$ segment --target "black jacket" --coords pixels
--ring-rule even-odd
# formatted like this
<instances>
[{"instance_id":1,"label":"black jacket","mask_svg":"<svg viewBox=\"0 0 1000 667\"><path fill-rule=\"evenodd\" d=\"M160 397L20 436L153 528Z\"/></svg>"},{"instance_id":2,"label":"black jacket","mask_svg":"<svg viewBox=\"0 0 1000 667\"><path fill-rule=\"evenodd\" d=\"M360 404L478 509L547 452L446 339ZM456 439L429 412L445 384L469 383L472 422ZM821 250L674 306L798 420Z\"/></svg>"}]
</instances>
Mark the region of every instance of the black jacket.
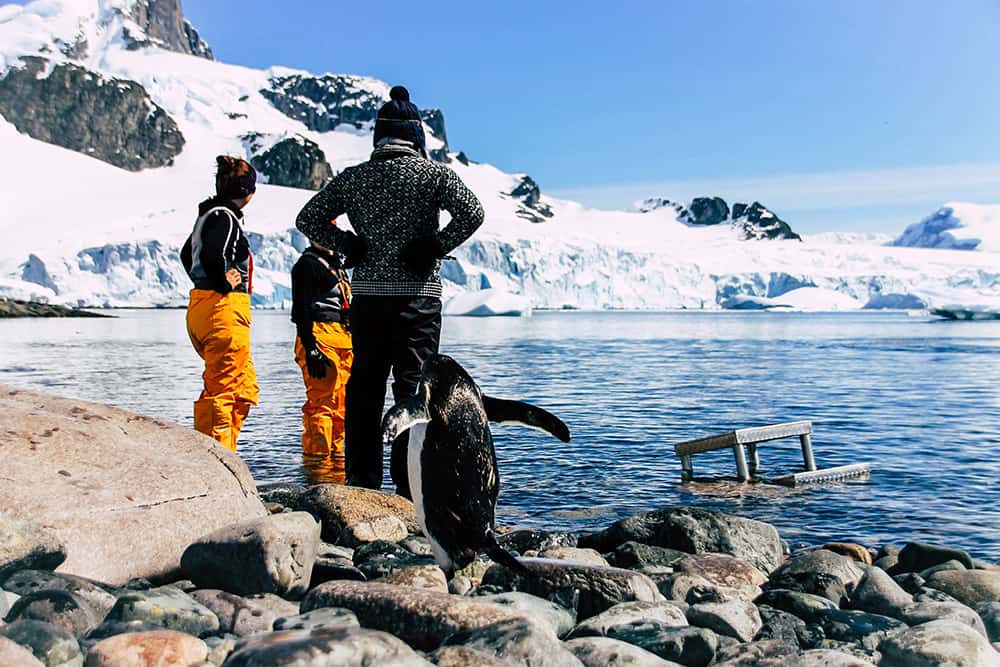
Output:
<instances>
[{"instance_id":1,"label":"black jacket","mask_svg":"<svg viewBox=\"0 0 1000 667\"><path fill-rule=\"evenodd\" d=\"M354 269L352 284L355 295L441 297L440 261L429 276L415 276L402 267L400 252L409 242L418 238L435 236L443 255L460 245L483 223L484 213L479 201L450 168L422 157L413 148L397 145L378 147L367 162L345 169L307 203L297 217L296 225L307 237L326 247L349 255L347 233L330 223L346 213L355 232L367 242L367 253ZM442 210L450 212L452 220L439 231L439 215Z\"/></svg>"},{"instance_id":2,"label":"black jacket","mask_svg":"<svg viewBox=\"0 0 1000 667\"><path fill-rule=\"evenodd\" d=\"M248 242L241 225L243 218L242 210L230 201L212 198L201 203L194 228L181 250L181 260L196 289L214 290L223 294L233 291L250 293L252 283L252 259ZM242 283L233 289L225 278L227 270L236 268L242 276Z\"/></svg>"},{"instance_id":3,"label":"black jacket","mask_svg":"<svg viewBox=\"0 0 1000 667\"><path fill-rule=\"evenodd\" d=\"M296 324L297 334L307 348L313 340L312 322L338 322L349 328L349 315L351 289L347 273L338 256L315 247L311 247L306 249L291 271L292 294L291 320Z\"/></svg>"}]
</instances>

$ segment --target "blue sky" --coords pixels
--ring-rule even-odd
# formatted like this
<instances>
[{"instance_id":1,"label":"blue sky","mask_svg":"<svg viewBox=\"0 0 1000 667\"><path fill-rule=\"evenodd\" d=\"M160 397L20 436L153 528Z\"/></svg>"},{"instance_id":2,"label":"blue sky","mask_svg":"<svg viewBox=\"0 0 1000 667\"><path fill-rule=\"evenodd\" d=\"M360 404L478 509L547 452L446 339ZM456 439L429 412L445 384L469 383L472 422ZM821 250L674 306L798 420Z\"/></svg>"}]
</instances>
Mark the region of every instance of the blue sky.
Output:
<instances>
[{"instance_id":1,"label":"blue sky","mask_svg":"<svg viewBox=\"0 0 1000 667\"><path fill-rule=\"evenodd\" d=\"M897 231L949 199L1000 203L1000 0L807 0L676 0L598 1L416 2L339 3L298 0L183 0L185 12L223 61L261 67L278 64L311 70L366 74L408 86L417 105L444 109L451 146L508 171L531 173L545 192L606 208L621 208L649 195L684 200L701 194L762 201L804 231L835 229Z\"/></svg>"}]
</instances>

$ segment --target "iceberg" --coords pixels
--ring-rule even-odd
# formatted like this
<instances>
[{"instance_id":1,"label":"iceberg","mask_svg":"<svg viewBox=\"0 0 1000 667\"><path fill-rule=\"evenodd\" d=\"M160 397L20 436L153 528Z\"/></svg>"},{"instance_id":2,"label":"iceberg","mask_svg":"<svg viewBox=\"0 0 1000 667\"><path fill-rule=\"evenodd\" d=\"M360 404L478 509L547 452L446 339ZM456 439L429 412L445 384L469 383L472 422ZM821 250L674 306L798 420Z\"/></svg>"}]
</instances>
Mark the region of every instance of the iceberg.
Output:
<instances>
[{"instance_id":1,"label":"iceberg","mask_svg":"<svg viewBox=\"0 0 1000 667\"><path fill-rule=\"evenodd\" d=\"M449 299L443 307L443 314L450 316L473 316L477 317L498 316L531 316L532 312L530 301L524 296L509 293L503 290L495 288L461 293Z\"/></svg>"}]
</instances>

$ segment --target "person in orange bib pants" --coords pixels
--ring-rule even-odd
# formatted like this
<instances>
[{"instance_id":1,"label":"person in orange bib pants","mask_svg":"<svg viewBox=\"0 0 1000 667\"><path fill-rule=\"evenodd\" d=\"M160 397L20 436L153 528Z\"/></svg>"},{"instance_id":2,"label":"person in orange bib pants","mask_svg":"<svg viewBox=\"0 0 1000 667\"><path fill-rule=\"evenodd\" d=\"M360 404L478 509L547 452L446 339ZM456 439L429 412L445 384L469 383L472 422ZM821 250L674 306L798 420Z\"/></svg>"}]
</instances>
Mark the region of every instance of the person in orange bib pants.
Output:
<instances>
[{"instance_id":1,"label":"person in orange bib pants","mask_svg":"<svg viewBox=\"0 0 1000 667\"><path fill-rule=\"evenodd\" d=\"M189 337L195 350L205 363L204 387L198 400L194 402L194 428L236 452L238 436L252 405L258 405L259 389L250 353L251 297L253 264L248 242L242 228L243 211L255 193L256 171L245 160L219 155L216 182L216 196L200 203L198 219L181 252L182 262L193 283L186 320Z\"/></svg>"},{"instance_id":2,"label":"person in orange bib pants","mask_svg":"<svg viewBox=\"0 0 1000 667\"><path fill-rule=\"evenodd\" d=\"M343 483L345 479L344 451L345 392L353 361L352 342L349 331L350 285L339 256L326 248L314 244L304 251L292 270L292 318L297 330L295 349L296 361L302 370L307 399L302 407L303 418L302 452L307 479L314 483L328 482Z\"/></svg>"}]
</instances>

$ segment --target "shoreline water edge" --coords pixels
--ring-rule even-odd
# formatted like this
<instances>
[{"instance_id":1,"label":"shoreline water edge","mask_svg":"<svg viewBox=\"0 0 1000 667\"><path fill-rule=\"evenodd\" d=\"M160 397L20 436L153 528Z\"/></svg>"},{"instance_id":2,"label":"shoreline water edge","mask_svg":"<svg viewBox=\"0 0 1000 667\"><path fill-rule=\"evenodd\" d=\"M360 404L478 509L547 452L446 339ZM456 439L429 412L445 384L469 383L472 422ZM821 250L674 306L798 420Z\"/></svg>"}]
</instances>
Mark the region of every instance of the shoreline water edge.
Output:
<instances>
[{"instance_id":1,"label":"shoreline water edge","mask_svg":"<svg viewBox=\"0 0 1000 667\"><path fill-rule=\"evenodd\" d=\"M639 513L593 532L576 533L506 527L499 539L529 570L519 573L481 557L449 580L435 563L409 500L386 493L337 485L263 484L258 489L240 458L188 429L99 405L4 387L0 396L5 481L0 494L0 663L15 665L398 665L914 665L919 664L1000 665L1000 566L973 558L960 547L920 543L868 545L840 542L792 552L771 524L697 507L667 507Z\"/></svg>"}]
</instances>

